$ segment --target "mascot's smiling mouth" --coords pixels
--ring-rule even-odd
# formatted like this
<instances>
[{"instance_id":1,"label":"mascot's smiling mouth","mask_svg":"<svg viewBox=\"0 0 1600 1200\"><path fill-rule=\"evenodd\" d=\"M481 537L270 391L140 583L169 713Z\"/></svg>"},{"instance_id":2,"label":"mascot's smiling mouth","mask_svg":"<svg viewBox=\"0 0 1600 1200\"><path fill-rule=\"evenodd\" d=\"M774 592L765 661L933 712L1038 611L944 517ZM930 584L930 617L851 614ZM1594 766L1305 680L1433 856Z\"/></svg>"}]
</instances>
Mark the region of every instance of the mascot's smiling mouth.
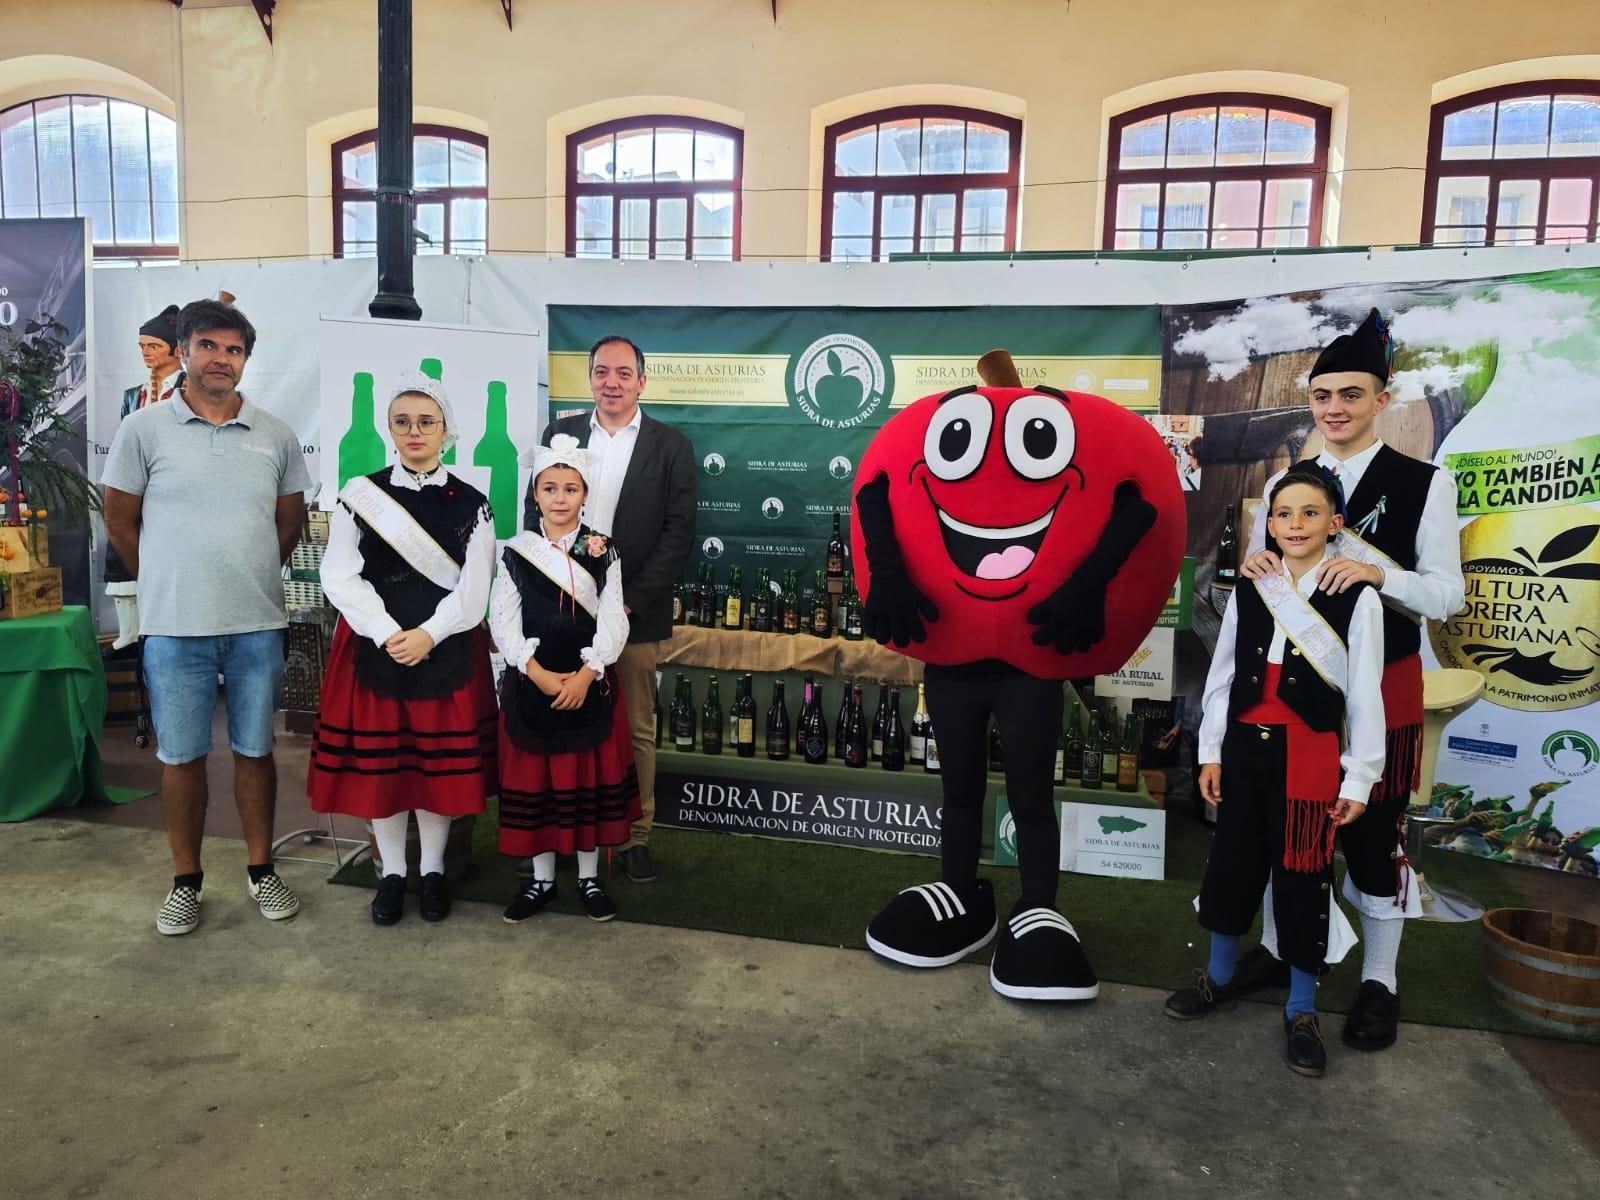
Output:
<instances>
[{"instance_id":1,"label":"mascot's smiling mouth","mask_svg":"<svg viewBox=\"0 0 1600 1200\"><path fill-rule=\"evenodd\" d=\"M958 520L934 504L943 540L951 561L963 573L978 579L1000 581L1013 579L1025 572L1035 559L1055 512L1054 506L1038 518L1025 524L1001 528L976 526Z\"/></svg>"}]
</instances>

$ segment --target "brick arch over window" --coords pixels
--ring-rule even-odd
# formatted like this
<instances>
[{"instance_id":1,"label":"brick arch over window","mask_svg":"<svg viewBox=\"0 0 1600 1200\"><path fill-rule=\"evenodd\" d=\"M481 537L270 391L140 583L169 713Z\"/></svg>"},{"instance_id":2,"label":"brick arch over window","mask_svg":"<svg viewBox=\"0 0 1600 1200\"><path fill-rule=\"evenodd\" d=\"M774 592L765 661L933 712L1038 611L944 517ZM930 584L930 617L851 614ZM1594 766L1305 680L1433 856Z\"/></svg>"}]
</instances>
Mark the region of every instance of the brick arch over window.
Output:
<instances>
[{"instance_id":1,"label":"brick arch over window","mask_svg":"<svg viewBox=\"0 0 1600 1200\"><path fill-rule=\"evenodd\" d=\"M566 254L581 258L738 260L741 250L743 131L720 122L667 115L648 115L616 119L568 135L566 162Z\"/></svg>"},{"instance_id":2,"label":"brick arch over window","mask_svg":"<svg viewBox=\"0 0 1600 1200\"><path fill-rule=\"evenodd\" d=\"M1424 243L1468 245L1594 242L1597 230L1597 207L1600 203L1600 80L1566 79L1512 84L1462 95L1433 106L1421 238Z\"/></svg>"},{"instance_id":3,"label":"brick arch over window","mask_svg":"<svg viewBox=\"0 0 1600 1200\"><path fill-rule=\"evenodd\" d=\"M1208 93L1163 101L1117 115L1110 120L1103 246L1109 249L1223 249L1312 246L1320 244L1331 110L1288 97L1256 93Z\"/></svg>"},{"instance_id":4,"label":"brick arch over window","mask_svg":"<svg viewBox=\"0 0 1600 1200\"><path fill-rule=\"evenodd\" d=\"M938 105L911 105L865 113L828 126L824 138L821 256L824 261L884 260L895 253L1002 252L1016 248L1022 125L1019 119L972 108Z\"/></svg>"},{"instance_id":5,"label":"brick arch over window","mask_svg":"<svg viewBox=\"0 0 1600 1200\"><path fill-rule=\"evenodd\" d=\"M37 98L0 111L0 213L7 217L89 217L96 257L177 257L179 250L179 213L177 126L172 119L136 103L99 95L73 94Z\"/></svg>"},{"instance_id":6,"label":"brick arch over window","mask_svg":"<svg viewBox=\"0 0 1600 1200\"><path fill-rule=\"evenodd\" d=\"M487 139L483 134L443 125L417 124L413 125L414 227L427 238L417 238L415 252L419 255L486 253L488 220ZM342 139L332 145L332 178L334 253L338 257L364 257L376 254L377 132L374 128Z\"/></svg>"}]
</instances>

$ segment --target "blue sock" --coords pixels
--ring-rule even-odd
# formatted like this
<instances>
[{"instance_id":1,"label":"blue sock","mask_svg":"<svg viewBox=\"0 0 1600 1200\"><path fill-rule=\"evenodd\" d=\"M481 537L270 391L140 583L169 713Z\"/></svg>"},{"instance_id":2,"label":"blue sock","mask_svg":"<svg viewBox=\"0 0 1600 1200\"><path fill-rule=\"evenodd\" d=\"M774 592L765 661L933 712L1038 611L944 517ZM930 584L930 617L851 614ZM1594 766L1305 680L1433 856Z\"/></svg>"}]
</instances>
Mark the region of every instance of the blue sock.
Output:
<instances>
[{"instance_id":1,"label":"blue sock","mask_svg":"<svg viewBox=\"0 0 1600 1200\"><path fill-rule=\"evenodd\" d=\"M1219 985L1227 985L1233 976L1238 955L1239 937L1211 932L1210 937L1210 953L1207 968L1207 975L1212 982Z\"/></svg>"},{"instance_id":2,"label":"blue sock","mask_svg":"<svg viewBox=\"0 0 1600 1200\"><path fill-rule=\"evenodd\" d=\"M1317 975L1291 966L1291 981L1289 993L1285 1008L1285 1015L1291 1017L1300 1013L1315 1013L1316 1009L1315 1003L1317 983Z\"/></svg>"}]
</instances>

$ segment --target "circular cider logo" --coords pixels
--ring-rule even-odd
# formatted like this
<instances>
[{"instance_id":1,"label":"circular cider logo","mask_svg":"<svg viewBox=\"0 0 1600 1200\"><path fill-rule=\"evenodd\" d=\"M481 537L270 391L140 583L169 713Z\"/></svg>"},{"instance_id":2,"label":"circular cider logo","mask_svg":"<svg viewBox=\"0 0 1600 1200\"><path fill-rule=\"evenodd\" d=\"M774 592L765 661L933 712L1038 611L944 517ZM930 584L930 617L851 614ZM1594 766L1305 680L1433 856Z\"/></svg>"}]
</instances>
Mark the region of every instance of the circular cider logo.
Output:
<instances>
[{"instance_id":1,"label":"circular cider logo","mask_svg":"<svg viewBox=\"0 0 1600 1200\"><path fill-rule=\"evenodd\" d=\"M792 398L796 406L812 421L826 428L846 429L865 424L884 403L892 386L889 370L882 356L865 340L850 334L834 333L817 339L791 361L789 374Z\"/></svg>"}]
</instances>

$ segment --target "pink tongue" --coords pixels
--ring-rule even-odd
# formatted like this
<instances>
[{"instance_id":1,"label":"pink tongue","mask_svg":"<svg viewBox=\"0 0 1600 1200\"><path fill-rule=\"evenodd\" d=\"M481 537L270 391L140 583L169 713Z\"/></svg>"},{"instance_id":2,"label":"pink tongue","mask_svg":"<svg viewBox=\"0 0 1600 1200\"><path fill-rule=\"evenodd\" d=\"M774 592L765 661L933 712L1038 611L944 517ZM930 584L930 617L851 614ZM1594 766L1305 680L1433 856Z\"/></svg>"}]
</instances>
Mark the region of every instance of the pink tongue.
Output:
<instances>
[{"instance_id":1,"label":"pink tongue","mask_svg":"<svg viewBox=\"0 0 1600 1200\"><path fill-rule=\"evenodd\" d=\"M1034 559L1036 553L1024 546L1013 544L1000 553L991 553L985 556L979 565L976 573L978 578L1003 580L1015 577L1024 571Z\"/></svg>"}]
</instances>

